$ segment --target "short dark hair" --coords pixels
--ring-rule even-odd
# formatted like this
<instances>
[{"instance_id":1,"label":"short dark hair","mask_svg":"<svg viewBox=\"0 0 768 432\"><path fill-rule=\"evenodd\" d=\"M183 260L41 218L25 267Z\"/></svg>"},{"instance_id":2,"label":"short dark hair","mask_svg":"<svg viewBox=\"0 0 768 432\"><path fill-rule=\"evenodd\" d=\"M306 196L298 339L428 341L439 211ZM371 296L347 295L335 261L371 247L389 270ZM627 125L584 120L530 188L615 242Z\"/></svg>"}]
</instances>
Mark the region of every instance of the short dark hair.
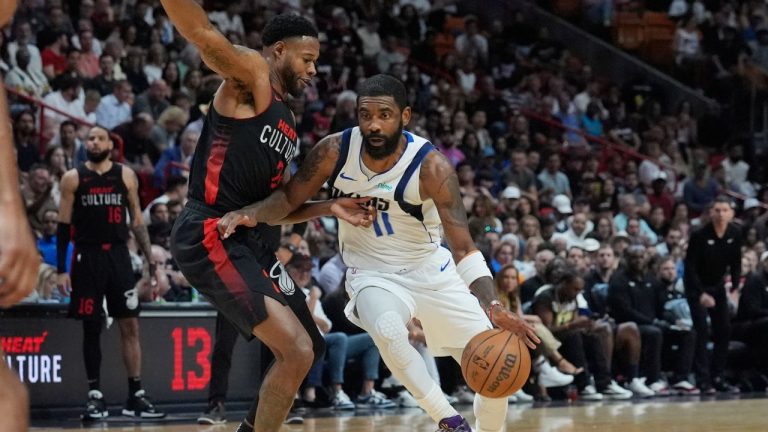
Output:
<instances>
[{"instance_id":1,"label":"short dark hair","mask_svg":"<svg viewBox=\"0 0 768 432\"><path fill-rule=\"evenodd\" d=\"M169 191L181 186L187 185L187 180L185 177L178 175L169 175L166 182L166 190Z\"/></svg>"},{"instance_id":2,"label":"short dark hair","mask_svg":"<svg viewBox=\"0 0 768 432\"><path fill-rule=\"evenodd\" d=\"M60 130L67 126L71 126L77 130L77 124L71 120L65 120L60 123L59 131Z\"/></svg>"},{"instance_id":3,"label":"short dark hair","mask_svg":"<svg viewBox=\"0 0 768 432\"><path fill-rule=\"evenodd\" d=\"M367 96L389 96L393 97L398 107L402 110L408 106L407 97L407 92L405 86L402 81L392 76L383 74L379 74L368 78L360 84L358 91L358 99Z\"/></svg>"},{"instance_id":4,"label":"short dark hair","mask_svg":"<svg viewBox=\"0 0 768 432\"><path fill-rule=\"evenodd\" d=\"M111 131L106 127L100 124L94 124L89 130L89 134L90 132L90 130L96 129L100 129L104 130L107 134L110 140L112 140Z\"/></svg>"},{"instance_id":5,"label":"short dark hair","mask_svg":"<svg viewBox=\"0 0 768 432\"><path fill-rule=\"evenodd\" d=\"M716 204L721 203L727 204L731 209L735 208L735 204L732 198L726 195L722 194L716 197L712 203L710 207L711 208L715 206Z\"/></svg>"},{"instance_id":6,"label":"short dark hair","mask_svg":"<svg viewBox=\"0 0 768 432\"><path fill-rule=\"evenodd\" d=\"M266 46L271 46L277 42L288 38L306 36L318 38L318 31L314 24L307 19L298 15L288 14L282 14L274 17L266 24L262 34L262 43Z\"/></svg>"}]
</instances>

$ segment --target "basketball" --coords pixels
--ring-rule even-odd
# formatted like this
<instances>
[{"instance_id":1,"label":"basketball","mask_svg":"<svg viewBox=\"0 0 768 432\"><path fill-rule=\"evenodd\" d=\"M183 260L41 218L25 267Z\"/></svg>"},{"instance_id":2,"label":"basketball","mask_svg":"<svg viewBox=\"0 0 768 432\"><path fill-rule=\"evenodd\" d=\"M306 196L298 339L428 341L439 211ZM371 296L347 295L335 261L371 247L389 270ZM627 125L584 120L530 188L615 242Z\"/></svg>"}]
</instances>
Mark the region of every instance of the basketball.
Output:
<instances>
[{"instance_id":1,"label":"basketball","mask_svg":"<svg viewBox=\"0 0 768 432\"><path fill-rule=\"evenodd\" d=\"M473 337L465 348L462 356L461 367L464 379L471 389L483 396L494 398L508 397L521 389L529 377L531 365L529 349L521 339L507 330L497 329L489 329Z\"/></svg>"}]
</instances>

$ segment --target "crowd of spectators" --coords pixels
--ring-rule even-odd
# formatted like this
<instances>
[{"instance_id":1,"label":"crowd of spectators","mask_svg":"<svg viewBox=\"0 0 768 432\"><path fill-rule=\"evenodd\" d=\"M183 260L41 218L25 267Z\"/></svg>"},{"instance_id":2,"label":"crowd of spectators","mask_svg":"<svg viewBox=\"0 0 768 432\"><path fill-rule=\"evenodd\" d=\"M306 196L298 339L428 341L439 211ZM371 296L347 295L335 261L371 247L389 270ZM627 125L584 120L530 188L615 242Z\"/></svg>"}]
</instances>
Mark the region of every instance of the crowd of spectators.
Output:
<instances>
[{"instance_id":1,"label":"crowd of spectators","mask_svg":"<svg viewBox=\"0 0 768 432\"><path fill-rule=\"evenodd\" d=\"M684 258L690 232L708 221L707 208L722 191L739 192L747 199L737 201L738 221L743 232L745 280L768 282L768 254L766 250L768 188L755 182L741 144L729 141L716 148L702 146L697 117L688 104L665 106L648 85L630 86L601 77L544 28L532 28L521 13L502 8L503 15L469 15L471 3L452 0L324 1L243 1L205 1L210 19L231 42L260 50L260 31L269 17L279 13L300 13L313 19L320 31L321 52L313 85L291 103L296 115L301 150L293 169L320 138L356 125L356 85L372 73L389 73L405 81L414 114L408 129L431 140L456 166L471 233L496 274L514 267L518 283L505 294L518 300L530 320L545 324L560 341L562 357L583 370L574 382L585 399L696 392L690 381L691 362L673 341L692 326L675 307L684 296ZM221 79L204 66L194 48L176 33L157 0L30 0L22 3L12 24L0 32L0 73L9 88L69 114L40 109L23 98L12 99L14 134L29 220L45 262L33 302L67 302L53 286L51 266L55 266L55 226L61 174L84 161L82 121L106 125L119 140L113 157L132 167L140 175L142 200L153 246L151 261L158 265L159 291L150 290L137 247L130 245L142 301L170 303L199 300L196 292L176 269L168 249L169 232L187 197L186 175L207 108ZM314 310L318 297L338 302L345 268L337 252L337 222L330 217L287 231L278 255L286 266L297 253L310 259L294 259L291 271L300 277L308 267L313 282L306 282ZM768 301L746 307L738 300L743 284L732 280L733 319L745 323L767 319ZM466 391L456 386L455 371L442 372L444 390L449 394ZM364 366L363 393L371 391L378 372ZM654 294L646 298L626 286L641 279ZM750 346L761 335L746 330L734 335ZM339 359L334 357L333 385L340 390ZM319 325L331 336L338 325L319 318ZM371 355L361 348L361 363L371 362ZM736 11L721 16L739 23ZM755 25L753 43L764 36ZM322 302L329 317L335 306ZM728 49L729 58L737 62L737 52Z\"/></svg>"}]
</instances>

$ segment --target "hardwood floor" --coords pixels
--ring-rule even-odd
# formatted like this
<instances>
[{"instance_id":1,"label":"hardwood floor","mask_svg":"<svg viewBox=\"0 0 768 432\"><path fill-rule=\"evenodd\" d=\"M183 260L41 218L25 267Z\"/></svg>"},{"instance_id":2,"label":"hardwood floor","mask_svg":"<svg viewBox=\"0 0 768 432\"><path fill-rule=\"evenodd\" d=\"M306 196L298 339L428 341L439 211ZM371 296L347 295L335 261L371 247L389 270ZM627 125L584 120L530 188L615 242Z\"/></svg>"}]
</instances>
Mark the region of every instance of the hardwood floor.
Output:
<instances>
[{"instance_id":1,"label":"hardwood floor","mask_svg":"<svg viewBox=\"0 0 768 432\"><path fill-rule=\"evenodd\" d=\"M764 414L768 409L768 399L762 398L727 400L697 400L672 401L663 399L644 401L613 402L552 406L510 405L507 420L507 432L591 432L595 431L644 432L763 432L768 430L768 422ZM418 409L385 412L337 414L326 411L308 414L303 425L284 426L281 432L370 432L377 431L400 432L434 432L436 428L434 422ZM172 414L161 423L133 422L121 417L114 417L106 422L91 425L86 429L114 430L140 432L227 432L235 430L238 423L232 422L217 426L202 426L194 424L195 414ZM75 421L60 423L49 421L30 429L36 432L53 432L84 428ZM460 411L465 415L471 416L471 406Z\"/></svg>"}]
</instances>

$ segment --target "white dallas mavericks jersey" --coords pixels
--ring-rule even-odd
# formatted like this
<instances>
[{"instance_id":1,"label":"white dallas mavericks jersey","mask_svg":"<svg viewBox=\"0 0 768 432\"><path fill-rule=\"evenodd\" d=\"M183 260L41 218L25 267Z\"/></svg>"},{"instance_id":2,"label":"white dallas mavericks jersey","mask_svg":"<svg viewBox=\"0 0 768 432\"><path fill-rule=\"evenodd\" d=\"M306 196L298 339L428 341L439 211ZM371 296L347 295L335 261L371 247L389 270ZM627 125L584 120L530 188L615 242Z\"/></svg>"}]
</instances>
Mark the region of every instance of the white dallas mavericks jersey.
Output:
<instances>
[{"instance_id":1,"label":"white dallas mavericks jersey","mask_svg":"<svg viewBox=\"0 0 768 432\"><path fill-rule=\"evenodd\" d=\"M332 197L349 196L354 197L369 196L373 198L373 206L378 210L377 217L371 228L355 227L339 219L339 244L343 261L350 268L396 272L411 268L435 252L440 247L440 219L433 200L422 201L419 191L419 171L424 157L434 149L433 145L423 138L406 131L402 132L407 139L407 146L401 157L390 170L368 177L362 168L363 140L359 127L343 131L339 159L329 183Z\"/></svg>"}]
</instances>

